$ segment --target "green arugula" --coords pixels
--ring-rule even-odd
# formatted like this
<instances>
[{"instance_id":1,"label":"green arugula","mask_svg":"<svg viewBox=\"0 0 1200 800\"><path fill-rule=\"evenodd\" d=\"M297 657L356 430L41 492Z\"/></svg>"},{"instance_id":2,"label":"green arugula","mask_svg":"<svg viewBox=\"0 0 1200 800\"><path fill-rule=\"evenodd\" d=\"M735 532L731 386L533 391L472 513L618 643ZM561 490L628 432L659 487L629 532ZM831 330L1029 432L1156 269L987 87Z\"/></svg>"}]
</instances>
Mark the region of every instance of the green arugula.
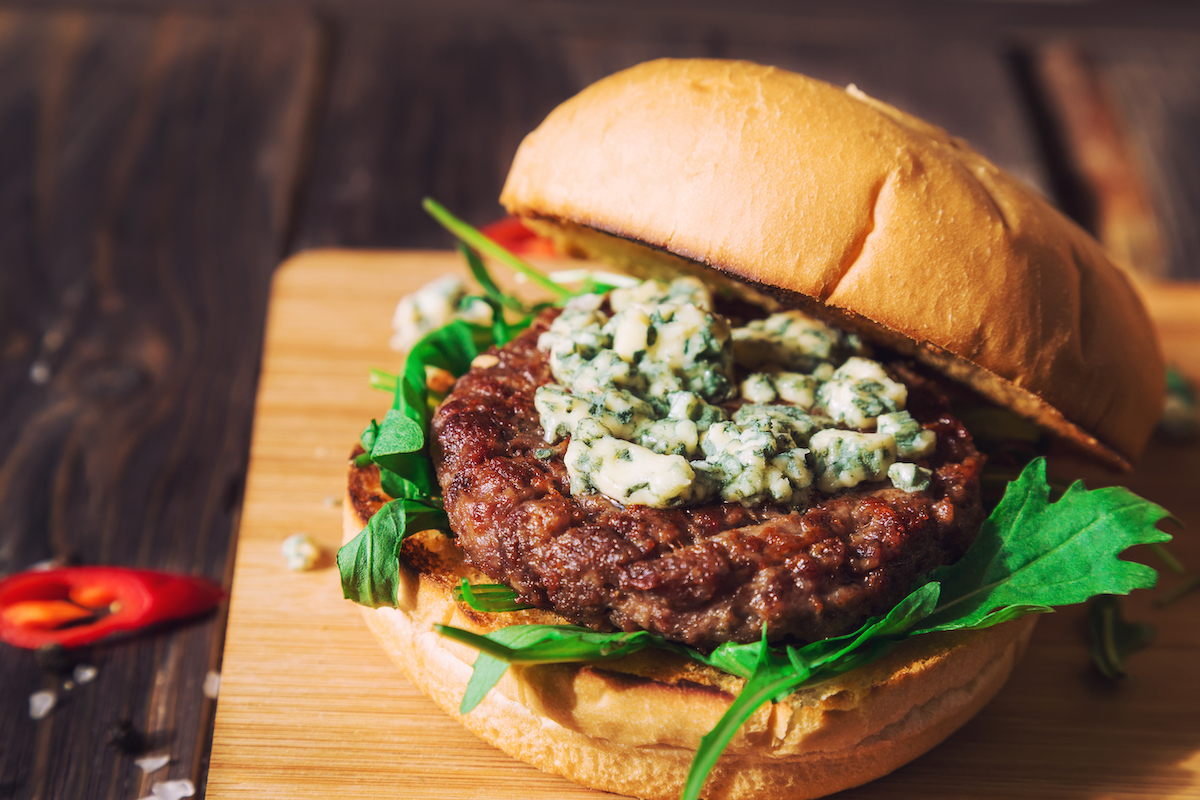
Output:
<instances>
[{"instance_id":1,"label":"green arugula","mask_svg":"<svg viewBox=\"0 0 1200 800\"><path fill-rule=\"evenodd\" d=\"M550 279L524 260L518 257L479 231L455 216L430 197L422 200L422 208L451 233L471 249L494 258L520 274L524 275L536 284L561 300L569 299L577 293Z\"/></svg>"},{"instance_id":2,"label":"green arugula","mask_svg":"<svg viewBox=\"0 0 1200 800\"><path fill-rule=\"evenodd\" d=\"M369 372L369 385L373 388L387 393L392 394L396 391L396 387L399 376L376 368L371 368Z\"/></svg>"},{"instance_id":3,"label":"green arugula","mask_svg":"<svg viewBox=\"0 0 1200 800\"><path fill-rule=\"evenodd\" d=\"M399 576L399 553L404 539L412 533L429 529L450 530L446 514L439 506L411 499L395 499L384 505L370 520L366 528L338 551L337 562L341 574L344 597L362 605L373 607L396 607L398 600Z\"/></svg>"},{"instance_id":4,"label":"green arugula","mask_svg":"<svg viewBox=\"0 0 1200 800\"><path fill-rule=\"evenodd\" d=\"M1088 628L1089 648L1093 662L1104 676L1110 678L1127 678L1124 662L1129 655L1150 645L1158 633L1153 626L1140 622L1127 622L1123 617L1120 598L1110 595L1100 595L1089 601Z\"/></svg>"},{"instance_id":5,"label":"green arugula","mask_svg":"<svg viewBox=\"0 0 1200 800\"><path fill-rule=\"evenodd\" d=\"M516 592L505 584L488 584L472 585L463 577L454 591L454 599L465 604L477 611L488 613L500 613L531 609L535 606L518 602Z\"/></svg>"},{"instance_id":6,"label":"green arugula","mask_svg":"<svg viewBox=\"0 0 1200 800\"><path fill-rule=\"evenodd\" d=\"M1044 458L1034 460L1010 486L999 505L986 520L968 553L953 565L935 571L931 579L942 584L942 605L920 626L923 631L983 628L1031 612L1049 611L1053 606L1076 604L1100 594L1126 594L1136 588L1153 587L1157 573L1146 565L1120 560L1117 555L1133 545L1168 541L1170 536L1153 527L1169 513L1119 486L1089 491L1076 481L1057 502L1050 502Z\"/></svg>"}]
</instances>

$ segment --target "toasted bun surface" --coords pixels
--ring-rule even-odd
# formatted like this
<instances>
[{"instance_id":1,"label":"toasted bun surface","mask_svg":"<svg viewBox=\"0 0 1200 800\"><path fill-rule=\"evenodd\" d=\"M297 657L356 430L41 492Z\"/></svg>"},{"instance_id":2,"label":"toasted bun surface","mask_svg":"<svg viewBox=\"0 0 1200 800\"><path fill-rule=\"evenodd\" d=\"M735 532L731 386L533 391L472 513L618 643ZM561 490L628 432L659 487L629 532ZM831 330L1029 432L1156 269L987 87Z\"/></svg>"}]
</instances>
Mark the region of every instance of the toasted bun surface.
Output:
<instances>
[{"instance_id":1,"label":"toasted bun surface","mask_svg":"<svg viewBox=\"0 0 1200 800\"><path fill-rule=\"evenodd\" d=\"M411 681L472 732L513 757L586 786L641 798L678 798L700 738L712 729L742 687L741 679L667 653L646 652L604 663L512 667L476 709L463 717L458 711L476 652L432 631L435 622L484 633L509 624L558 624L566 621L542 610L484 615L454 601L453 588L463 576L475 584L491 581L468 564L452 540L434 530L408 537L402 550L400 608L360 608L369 627ZM1000 689L1026 645L1035 620L1031 617L984 631L915 637L881 661L762 707L740 730L710 775L703 797L791 800L819 797L878 778L931 749L976 713ZM344 513L344 538L353 538L384 501L377 467L352 467Z\"/></svg>"},{"instance_id":2,"label":"toasted bun surface","mask_svg":"<svg viewBox=\"0 0 1200 800\"><path fill-rule=\"evenodd\" d=\"M630 262L685 261L711 267L841 317L840 323L926 362L1119 467L1138 456L1161 411L1165 381L1162 357L1148 316L1124 275L1107 258L1098 243L1040 197L946 132L863 94L774 68L736 61L659 59L602 79L554 110L521 144L500 199L510 212L534 220L591 254Z\"/></svg>"}]
</instances>

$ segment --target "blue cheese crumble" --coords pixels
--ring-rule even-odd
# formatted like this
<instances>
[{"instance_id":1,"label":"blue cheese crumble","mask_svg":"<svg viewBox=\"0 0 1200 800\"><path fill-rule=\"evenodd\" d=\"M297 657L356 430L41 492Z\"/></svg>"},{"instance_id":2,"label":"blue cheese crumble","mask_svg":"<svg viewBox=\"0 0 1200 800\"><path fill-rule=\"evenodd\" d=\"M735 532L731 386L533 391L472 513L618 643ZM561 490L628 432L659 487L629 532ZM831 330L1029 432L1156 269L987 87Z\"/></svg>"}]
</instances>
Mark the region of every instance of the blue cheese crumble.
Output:
<instances>
[{"instance_id":1,"label":"blue cheese crumble","mask_svg":"<svg viewBox=\"0 0 1200 800\"><path fill-rule=\"evenodd\" d=\"M896 462L889 467L887 473L888 477L897 488L910 492L924 490L930 485L932 473L929 469L921 467L912 463Z\"/></svg>"},{"instance_id":2,"label":"blue cheese crumble","mask_svg":"<svg viewBox=\"0 0 1200 800\"><path fill-rule=\"evenodd\" d=\"M936 438L905 411L907 387L891 379L879 363L866 357L860 340L795 311L780 312L737 329L713 311L710 291L694 277L667 282L649 281L612 291L607 302L595 294L572 299L539 340L556 382L536 390L535 403L548 444L570 437L565 460L573 494L601 493L621 503L671 508L718 499L750 505L772 503L795 508L811 503L814 491L828 494L869 482L888 481L909 492L928 487L932 473L914 463L935 450Z\"/></svg>"},{"instance_id":3,"label":"blue cheese crumble","mask_svg":"<svg viewBox=\"0 0 1200 800\"><path fill-rule=\"evenodd\" d=\"M639 504L663 508L686 505L697 500L704 491L687 459L680 455L662 455L640 445L611 436L603 425L589 417L578 426L567 448L565 459L573 494L584 494L598 491L624 504Z\"/></svg>"},{"instance_id":4,"label":"blue cheese crumble","mask_svg":"<svg viewBox=\"0 0 1200 800\"><path fill-rule=\"evenodd\" d=\"M896 441L898 458L908 460L917 460L932 455L936 448L936 437L933 432L925 429L905 410L881 415L877 418L877 432L891 434Z\"/></svg>"},{"instance_id":5,"label":"blue cheese crumble","mask_svg":"<svg viewBox=\"0 0 1200 800\"><path fill-rule=\"evenodd\" d=\"M479 324L491 325L491 308L479 298L468 299L468 290L463 280L456 276L443 276L425 285L400 300L394 312L392 321L393 333L389 343L392 349L398 352L407 352L425 335L459 318Z\"/></svg>"},{"instance_id":6,"label":"blue cheese crumble","mask_svg":"<svg viewBox=\"0 0 1200 800\"><path fill-rule=\"evenodd\" d=\"M831 493L840 489L853 487L865 481L879 481L886 477L889 469L896 460L896 442L890 435L833 429L826 429L814 434L810 442L816 464L817 486L822 492Z\"/></svg>"}]
</instances>

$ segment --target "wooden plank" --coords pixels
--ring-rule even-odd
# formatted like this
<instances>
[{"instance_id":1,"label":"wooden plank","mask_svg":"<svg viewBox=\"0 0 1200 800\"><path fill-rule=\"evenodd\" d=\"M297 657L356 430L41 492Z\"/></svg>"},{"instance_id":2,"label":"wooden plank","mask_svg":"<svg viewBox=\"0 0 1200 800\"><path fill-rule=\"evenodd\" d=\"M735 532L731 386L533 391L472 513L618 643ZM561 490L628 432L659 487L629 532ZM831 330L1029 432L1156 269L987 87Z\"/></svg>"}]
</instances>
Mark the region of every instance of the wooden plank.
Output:
<instances>
[{"instance_id":1,"label":"wooden plank","mask_svg":"<svg viewBox=\"0 0 1200 800\"><path fill-rule=\"evenodd\" d=\"M406 798L605 798L510 760L458 727L403 679L371 638L352 604L342 600L336 568L289 574L279 544L291 533L307 531L331 553L341 541L341 510L331 501L343 492L347 456L365 421L386 409L388 399L366 386L368 367L395 368L397 358L386 346L395 299L443 271L462 267L447 254L328 251L301 255L281 270L274 285L227 637L224 681L213 746L208 799L401 797ZM1118 685L1097 678L1088 664L1081 609L1064 610L1043 620L1011 683L982 714L930 755L846 797L934 798L1031 796L1047 798L1166 796L1200 798L1200 693L1193 678L1200 642L1194 623L1200 592L1160 610L1151 601L1179 580L1164 577L1162 589L1132 597L1127 613L1160 627L1156 646L1130 659L1131 679ZM1194 569L1200 564L1200 495L1195 490L1200 446L1155 441L1129 482L1140 493L1169 507L1184 525L1172 550ZM1200 287L1151 286L1146 294L1162 328L1169 357L1200 378Z\"/></svg>"},{"instance_id":2,"label":"wooden plank","mask_svg":"<svg viewBox=\"0 0 1200 800\"><path fill-rule=\"evenodd\" d=\"M1167 266L1164 241L1142 169L1133 153L1126 123L1117 110L1091 58L1077 45L1064 41L1057 41L1038 48L1033 59L1035 72L1045 90L1056 125L1065 141L1070 169L1076 174L1085 195L1083 206L1087 213L1076 215L1079 222L1096 236L1117 263L1148 277L1164 278Z\"/></svg>"},{"instance_id":3,"label":"wooden plank","mask_svg":"<svg viewBox=\"0 0 1200 800\"><path fill-rule=\"evenodd\" d=\"M223 578L239 511L269 280L283 246L311 94L318 37L305 17L44 14L2 11L0 20L0 316L0 575L49 559L162 568ZM153 777L204 779L214 703L200 691L207 670L219 668L223 614L193 625L83 654L100 672L95 682L66 691L60 678L39 672L31 653L0 647L0 797L140 797L149 793L149 780L125 757L104 746L105 728L124 717L148 736L153 752L171 753L173 764ZM60 706L40 723L28 719L27 696L44 687L57 689Z\"/></svg>"},{"instance_id":4,"label":"wooden plank","mask_svg":"<svg viewBox=\"0 0 1200 800\"><path fill-rule=\"evenodd\" d=\"M752 26L729 15L697 14L673 26L647 12L647 25L604 23L577 9L547 18L534 15L487 25L475 20L429 18L413 21L353 20L340 25L321 140L298 229L297 248L329 246L445 246L449 239L420 211L419 200L429 194L473 222L486 222L502 214L496 199L518 143L555 105L604 75L655 57L734 57L776 64L840 84L853 82L869 93L941 124L1029 183L1046 187L1028 122L1001 43L971 36L948 39L918 29L913 37L863 37L855 27L826 25L814 30L801 15L773 15Z\"/></svg>"},{"instance_id":5,"label":"wooden plank","mask_svg":"<svg viewBox=\"0 0 1200 800\"><path fill-rule=\"evenodd\" d=\"M1200 98L1200 31L1194 26L1157 37L1106 38L1089 43L1088 50L1119 114L1131 143L1132 155L1146 180L1165 242L1166 275L1175 279L1200 279Z\"/></svg>"}]
</instances>

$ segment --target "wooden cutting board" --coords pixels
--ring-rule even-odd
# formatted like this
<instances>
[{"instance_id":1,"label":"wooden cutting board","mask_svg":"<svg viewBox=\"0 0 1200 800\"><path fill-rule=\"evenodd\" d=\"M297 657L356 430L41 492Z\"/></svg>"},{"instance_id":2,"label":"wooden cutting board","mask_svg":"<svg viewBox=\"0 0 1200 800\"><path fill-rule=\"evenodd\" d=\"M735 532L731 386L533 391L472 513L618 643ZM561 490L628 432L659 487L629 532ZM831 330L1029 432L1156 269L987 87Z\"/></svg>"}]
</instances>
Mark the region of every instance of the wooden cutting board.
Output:
<instances>
[{"instance_id":1,"label":"wooden cutting board","mask_svg":"<svg viewBox=\"0 0 1200 800\"><path fill-rule=\"evenodd\" d=\"M408 684L373 641L354 606L342 598L333 560L309 573L289 573L279 551L284 537L306 531L332 554L341 540L341 498L348 454L365 423L387 410L389 398L367 387L367 368L397 369L399 359L388 348L391 315L397 299L441 273L462 270L457 256L445 253L324 251L300 255L279 269L273 290L236 564L207 794L210 800L233 798L489 798L600 798L608 795L583 789L512 760L466 732ZM842 795L855 798L1006 797L1071 798L1200 797L1200 591L1162 609L1152 603L1181 579L1165 573L1158 589L1129 599L1127 615L1159 627L1156 645L1129 660L1130 679L1116 683L1100 678L1089 665L1080 609L1065 610L1042 619L1027 655L1002 693L984 712L935 751L880 781ZM1194 573L1200 570L1200 446L1154 441L1136 472L1120 481L1172 510L1183 523L1172 549ZM1200 286L1152 286L1145 291L1172 360L1194 378L1200 375Z\"/></svg>"}]
</instances>

